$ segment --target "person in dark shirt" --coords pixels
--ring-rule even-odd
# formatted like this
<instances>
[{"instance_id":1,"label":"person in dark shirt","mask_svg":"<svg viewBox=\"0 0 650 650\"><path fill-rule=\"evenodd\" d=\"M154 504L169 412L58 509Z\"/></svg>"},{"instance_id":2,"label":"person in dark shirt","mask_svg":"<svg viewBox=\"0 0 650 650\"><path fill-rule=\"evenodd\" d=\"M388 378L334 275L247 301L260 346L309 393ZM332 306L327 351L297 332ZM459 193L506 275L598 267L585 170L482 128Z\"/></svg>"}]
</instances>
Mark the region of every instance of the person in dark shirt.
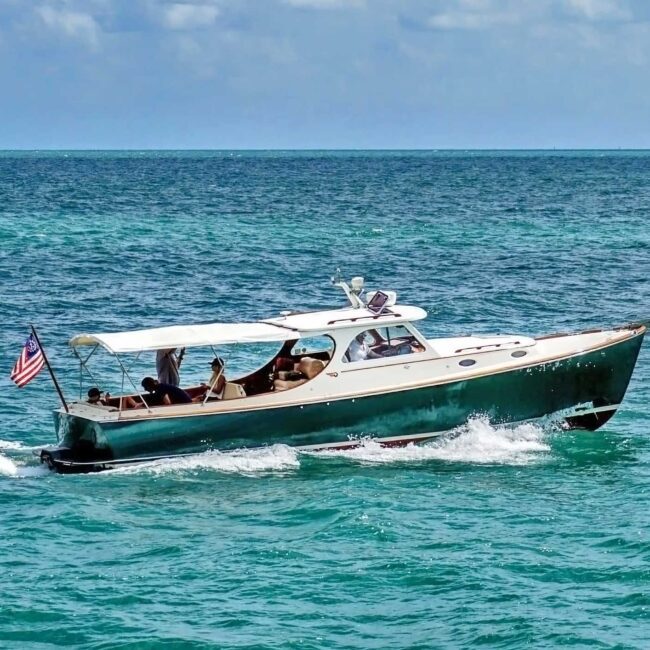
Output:
<instances>
[{"instance_id":1,"label":"person in dark shirt","mask_svg":"<svg viewBox=\"0 0 650 650\"><path fill-rule=\"evenodd\" d=\"M146 401L149 406L155 406L176 404L191 403L192 400L188 393L179 387L157 381L151 377L145 377L141 383L142 387L149 393L146 398Z\"/></svg>"}]
</instances>

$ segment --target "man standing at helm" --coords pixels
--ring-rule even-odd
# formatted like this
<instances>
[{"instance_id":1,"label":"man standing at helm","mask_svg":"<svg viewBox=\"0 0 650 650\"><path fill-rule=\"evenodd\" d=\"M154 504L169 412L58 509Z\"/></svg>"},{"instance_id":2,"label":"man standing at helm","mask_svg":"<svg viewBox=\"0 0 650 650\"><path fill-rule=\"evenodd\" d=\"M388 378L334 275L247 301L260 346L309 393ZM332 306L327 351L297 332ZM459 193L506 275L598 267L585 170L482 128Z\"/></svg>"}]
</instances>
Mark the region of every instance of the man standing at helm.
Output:
<instances>
[{"instance_id":1,"label":"man standing at helm","mask_svg":"<svg viewBox=\"0 0 650 650\"><path fill-rule=\"evenodd\" d=\"M158 350L156 356L156 365L158 380L161 384L167 384L178 387L180 383L179 370L186 348L182 348L178 357L176 355L176 348Z\"/></svg>"}]
</instances>

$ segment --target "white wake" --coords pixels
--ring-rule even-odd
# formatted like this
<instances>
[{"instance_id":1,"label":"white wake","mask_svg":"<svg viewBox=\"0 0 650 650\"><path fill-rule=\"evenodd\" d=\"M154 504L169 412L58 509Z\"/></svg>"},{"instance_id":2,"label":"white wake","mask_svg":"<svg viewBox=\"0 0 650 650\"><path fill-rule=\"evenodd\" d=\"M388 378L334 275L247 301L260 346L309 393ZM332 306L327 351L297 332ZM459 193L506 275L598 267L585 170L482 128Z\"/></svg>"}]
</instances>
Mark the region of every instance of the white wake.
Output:
<instances>
[{"instance_id":1,"label":"white wake","mask_svg":"<svg viewBox=\"0 0 650 650\"><path fill-rule=\"evenodd\" d=\"M118 467L103 473L108 475L121 474L137 474L144 473L157 475L200 470L210 470L227 473L234 473L252 475L270 472L279 472L296 469L300 466L297 450L284 445L274 445L269 447L231 451L227 452L213 451L177 458L162 459L130 466Z\"/></svg>"},{"instance_id":2,"label":"white wake","mask_svg":"<svg viewBox=\"0 0 650 650\"><path fill-rule=\"evenodd\" d=\"M18 441L12 441L0 439L0 452L5 450L26 453L30 453L34 450L41 449L44 445L31 446L27 446L22 443Z\"/></svg>"},{"instance_id":3,"label":"white wake","mask_svg":"<svg viewBox=\"0 0 650 650\"><path fill-rule=\"evenodd\" d=\"M25 463L23 459L27 456L31 459L33 450L41 449L43 445L35 446L28 446L19 441L13 441L0 439L0 477L4 477L21 478L47 475L48 471L44 465Z\"/></svg>"},{"instance_id":4,"label":"white wake","mask_svg":"<svg viewBox=\"0 0 650 650\"><path fill-rule=\"evenodd\" d=\"M0 476L19 478L23 478L48 475L49 471L44 465L23 465L25 464L15 462L3 454L0 453Z\"/></svg>"},{"instance_id":5,"label":"white wake","mask_svg":"<svg viewBox=\"0 0 650 650\"><path fill-rule=\"evenodd\" d=\"M364 463L386 463L437 460L464 463L495 464L526 464L539 459L540 455L550 450L544 430L534 424L523 424L516 426L492 426L486 418L472 418L464 425L458 428L449 435L428 443L419 445L410 444L404 447L384 447L374 440L364 440L359 447L345 450L325 450L311 453L321 457L341 457Z\"/></svg>"}]
</instances>

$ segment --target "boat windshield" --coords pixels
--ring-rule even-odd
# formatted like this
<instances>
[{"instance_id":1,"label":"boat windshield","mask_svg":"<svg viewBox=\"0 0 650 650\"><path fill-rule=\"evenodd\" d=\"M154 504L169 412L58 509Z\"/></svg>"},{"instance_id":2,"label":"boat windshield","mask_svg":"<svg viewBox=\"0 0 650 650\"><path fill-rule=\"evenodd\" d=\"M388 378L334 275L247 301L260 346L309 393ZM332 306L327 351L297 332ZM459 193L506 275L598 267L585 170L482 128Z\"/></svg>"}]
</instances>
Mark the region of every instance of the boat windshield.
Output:
<instances>
[{"instance_id":1,"label":"boat windshield","mask_svg":"<svg viewBox=\"0 0 650 650\"><path fill-rule=\"evenodd\" d=\"M370 328L358 334L351 342L343 357L343 362L352 362L418 353L424 351L425 347L412 332L403 325Z\"/></svg>"}]
</instances>

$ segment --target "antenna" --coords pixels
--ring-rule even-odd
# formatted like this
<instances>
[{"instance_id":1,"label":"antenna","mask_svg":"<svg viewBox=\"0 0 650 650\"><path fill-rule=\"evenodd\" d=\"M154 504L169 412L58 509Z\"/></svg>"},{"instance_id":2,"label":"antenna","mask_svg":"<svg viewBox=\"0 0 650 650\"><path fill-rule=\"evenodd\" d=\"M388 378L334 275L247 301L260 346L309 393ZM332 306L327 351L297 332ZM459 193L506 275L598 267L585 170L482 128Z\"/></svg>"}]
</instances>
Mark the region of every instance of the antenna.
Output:
<instances>
[{"instance_id":1,"label":"antenna","mask_svg":"<svg viewBox=\"0 0 650 650\"><path fill-rule=\"evenodd\" d=\"M336 274L331 279L333 285L342 289L346 295L350 303L353 308L362 308L365 306L360 297L364 286L364 278L359 276L352 278L351 282L351 286L343 279L339 268L337 268Z\"/></svg>"}]
</instances>

